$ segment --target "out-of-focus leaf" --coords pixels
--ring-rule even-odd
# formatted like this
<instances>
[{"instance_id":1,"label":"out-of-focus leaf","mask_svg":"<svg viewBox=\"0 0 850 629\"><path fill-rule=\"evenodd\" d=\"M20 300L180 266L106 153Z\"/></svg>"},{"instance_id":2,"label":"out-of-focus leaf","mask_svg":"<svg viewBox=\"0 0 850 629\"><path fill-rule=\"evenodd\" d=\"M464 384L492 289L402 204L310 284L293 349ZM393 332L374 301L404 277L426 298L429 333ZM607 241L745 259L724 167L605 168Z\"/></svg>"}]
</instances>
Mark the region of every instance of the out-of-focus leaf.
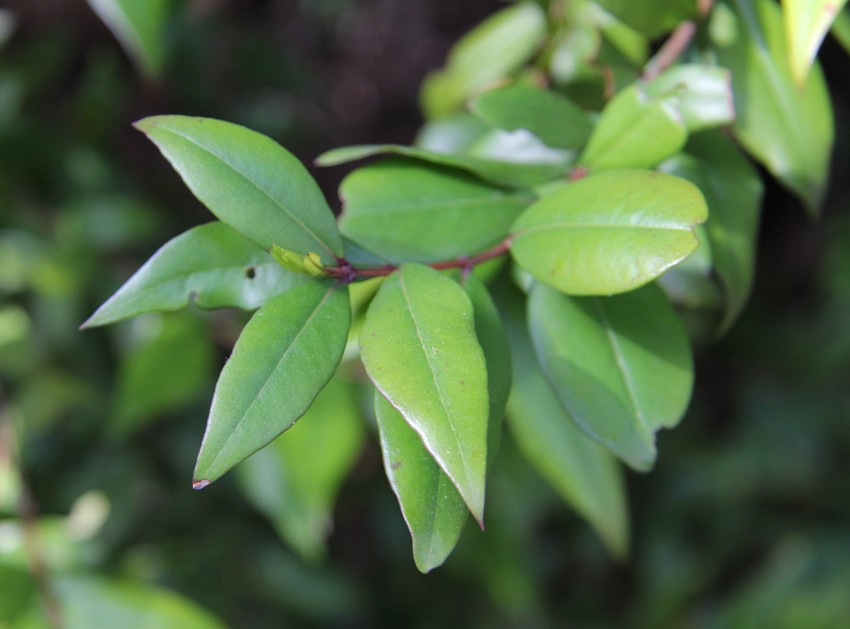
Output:
<instances>
[{"instance_id":1,"label":"out-of-focus leaf","mask_svg":"<svg viewBox=\"0 0 850 629\"><path fill-rule=\"evenodd\" d=\"M730 124L734 121L735 115L731 85L731 77L728 70L715 66L689 64L672 66L657 77L643 86L646 93L655 98L662 99L668 96L677 96L675 103L689 132Z\"/></svg>"},{"instance_id":2,"label":"out-of-focus leaf","mask_svg":"<svg viewBox=\"0 0 850 629\"><path fill-rule=\"evenodd\" d=\"M653 285L609 298L571 298L540 283L532 288L529 300L529 325L535 350L543 370L566 411L582 430L615 453L636 470L645 471L652 467L656 458L655 432L663 427L672 427L680 420L689 402L693 378L692 360L688 340L677 316L661 290Z\"/></svg>"},{"instance_id":3,"label":"out-of-focus leaf","mask_svg":"<svg viewBox=\"0 0 850 629\"><path fill-rule=\"evenodd\" d=\"M212 347L205 330L196 317L170 315L139 323L148 323L151 331L142 342L132 348L121 362L118 374L117 391L112 403L113 410L110 430L116 434L127 434L164 412L177 410L201 398L212 379L214 356Z\"/></svg>"},{"instance_id":4,"label":"out-of-focus leaf","mask_svg":"<svg viewBox=\"0 0 850 629\"><path fill-rule=\"evenodd\" d=\"M458 41L450 52L445 69L431 74L423 82L421 94L422 106L427 118L437 118L448 114L459 107L467 98L491 86L517 69L528 59L541 44L546 34L546 17L540 6L531 2L523 2L514 6L503 9L484 21Z\"/></svg>"},{"instance_id":5,"label":"out-of-focus leaf","mask_svg":"<svg viewBox=\"0 0 850 629\"><path fill-rule=\"evenodd\" d=\"M326 264L333 264L342 252L342 244L333 215L315 181L300 162L285 149L267 137L238 125L217 120L182 116L153 116L134 124L154 142L196 196L221 220L264 249L269 249L274 245L303 254L316 252Z\"/></svg>"},{"instance_id":6,"label":"out-of-focus leaf","mask_svg":"<svg viewBox=\"0 0 850 629\"><path fill-rule=\"evenodd\" d=\"M270 518L281 536L306 559L316 559L324 553L325 539L331 530L334 501L339 487L360 450L363 436L363 425L359 415L352 385L337 378L332 378L300 420L283 435L242 463L237 469L237 476L246 495L260 511Z\"/></svg>"},{"instance_id":7,"label":"out-of-focus leaf","mask_svg":"<svg viewBox=\"0 0 850 629\"><path fill-rule=\"evenodd\" d=\"M838 43L850 54L850 13L846 10L839 13L832 24L831 33Z\"/></svg>"},{"instance_id":8,"label":"out-of-focus leaf","mask_svg":"<svg viewBox=\"0 0 850 629\"><path fill-rule=\"evenodd\" d=\"M619 92L603 110L600 118L579 161L592 170L623 168L649 168L677 152L684 146L687 138L687 129L677 104L678 97L652 98L636 84Z\"/></svg>"},{"instance_id":9,"label":"out-of-focus leaf","mask_svg":"<svg viewBox=\"0 0 850 629\"><path fill-rule=\"evenodd\" d=\"M541 139L546 145L559 148L576 149L581 148L589 136L592 128L591 122L587 113L567 99L553 92L516 83L511 85L485 92L473 100L469 106L474 114L491 125L509 131L520 129L526 129Z\"/></svg>"},{"instance_id":10,"label":"out-of-focus leaf","mask_svg":"<svg viewBox=\"0 0 850 629\"><path fill-rule=\"evenodd\" d=\"M148 77L156 79L160 76L166 59L167 48L165 38L165 29L169 15L172 9L172 0L148 0L141 2L134 0L88 0L89 5L107 25L141 72Z\"/></svg>"},{"instance_id":11,"label":"out-of-focus leaf","mask_svg":"<svg viewBox=\"0 0 850 629\"><path fill-rule=\"evenodd\" d=\"M255 309L264 303L267 299L309 280L303 276L285 271L271 256L224 223L215 222L193 228L165 244L106 302L83 324L82 328L104 325L147 312L177 310L191 303L201 308L237 307L247 310Z\"/></svg>"},{"instance_id":12,"label":"out-of-focus leaf","mask_svg":"<svg viewBox=\"0 0 850 629\"><path fill-rule=\"evenodd\" d=\"M827 184L829 158L834 136L832 108L823 75L818 64L814 63L804 87L800 87L793 81L787 59L787 48L780 10L773 0L736 1L736 38L714 40L719 62L731 70L737 117L733 127L736 136L746 149L786 186L798 195L812 213L818 212ZM718 5L717 10L728 18L732 17L725 5Z\"/></svg>"},{"instance_id":13,"label":"out-of-focus leaf","mask_svg":"<svg viewBox=\"0 0 850 629\"><path fill-rule=\"evenodd\" d=\"M491 130L491 127L471 114L464 111L445 117L429 121L420 129L413 145L418 148L445 154L456 154L461 153L479 138Z\"/></svg>"},{"instance_id":14,"label":"out-of-focus leaf","mask_svg":"<svg viewBox=\"0 0 850 629\"><path fill-rule=\"evenodd\" d=\"M408 161L390 160L366 166L356 170L343 181L339 189L344 208L339 230L347 237L393 262L411 261L431 262L472 255L505 238L510 226L524 207L535 199L530 193L515 193L492 187L462 172Z\"/></svg>"},{"instance_id":15,"label":"out-of-focus leaf","mask_svg":"<svg viewBox=\"0 0 850 629\"><path fill-rule=\"evenodd\" d=\"M483 522L484 494L487 457L487 432L488 416L487 373L484 355L475 333L473 307L464 290L449 278L430 268L416 263L407 263L384 282L370 306L360 336L361 356L368 375L377 387L421 437L426 447L455 485L476 520Z\"/></svg>"},{"instance_id":16,"label":"out-of-focus leaf","mask_svg":"<svg viewBox=\"0 0 850 629\"><path fill-rule=\"evenodd\" d=\"M750 163L726 136L718 132L695 135L687 146L686 153L677 156L661 165L662 170L689 179L702 191L709 208L709 217L705 225L712 251L712 262L725 291L724 315L720 325L720 332L725 331L735 320L745 305L751 289L754 272L756 242L762 194L761 179Z\"/></svg>"},{"instance_id":17,"label":"out-of-focus leaf","mask_svg":"<svg viewBox=\"0 0 850 629\"><path fill-rule=\"evenodd\" d=\"M500 443L507 400L510 393L512 380L511 355L507 337L496 307L484 283L472 273L461 280L463 287L469 297L474 309L475 331L486 361L489 404L488 437L488 469L491 469Z\"/></svg>"},{"instance_id":18,"label":"out-of-focus leaf","mask_svg":"<svg viewBox=\"0 0 850 629\"><path fill-rule=\"evenodd\" d=\"M17 568L0 564L0 603L0 622L5 623L11 620L29 605L35 598L35 586L30 575L26 572Z\"/></svg>"},{"instance_id":19,"label":"out-of-focus leaf","mask_svg":"<svg viewBox=\"0 0 850 629\"><path fill-rule=\"evenodd\" d=\"M532 350L524 317L518 302L520 296L513 296L511 303L502 304L508 331L513 362L514 384L508 402L508 421L511 432L519 448L529 462L594 529L614 556L623 557L628 553L628 515L623 477L615 458L604 448L587 437L567 414L540 370Z\"/></svg>"},{"instance_id":20,"label":"out-of-focus leaf","mask_svg":"<svg viewBox=\"0 0 850 629\"><path fill-rule=\"evenodd\" d=\"M328 151L317 158L316 163L322 166L333 166L376 155L389 154L399 155L464 170L494 184L509 187L525 188L566 174L572 159L568 153L542 147L545 152L533 149L530 155L522 153L522 142L534 142L535 138L526 132L518 131L508 135L508 139L515 138L514 142L505 142L505 134L501 135L502 144L498 156L487 156L486 147L479 144L482 138L464 150L468 151L477 148L480 155L442 153L419 148L397 145L367 145L344 147ZM537 139L536 144L542 146Z\"/></svg>"},{"instance_id":21,"label":"out-of-focus leaf","mask_svg":"<svg viewBox=\"0 0 850 629\"><path fill-rule=\"evenodd\" d=\"M350 324L350 310L348 290L329 281L313 281L290 290L270 300L256 312L243 331L219 379L195 470L193 486L203 488L241 461L267 444L291 426L307 409L334 372L342 356Z\"/></svg>"},{"instance_id":22,"label":"out-of-focus leaf","mask_svg":"<svg viewBox=\"0 0 850 629\"><path fill-rule=\"evenodd\" d=\"M412 538L414 559L417 567L421 572L426 573L443 564L456 545L465 525L469 513L463 499L449 477L443 471L425 447L419 434L409 426L402 414L376 390L375 395L375 414L380 432L381 447L386 475L397 498Z\"/></svg>"},{"instance_id":23,"label":"out-of-focus leaf","mask_svg":"<svg viewBox=\"0 0 850 629\"><path fill-rule=\"evenodd\" d=\"M514 224L511 252L517 263L540 281L553 286L566 293L580 295L604 295L630 290L648 282L693 253L699 243L692 228L705 220L707 213L705 202L697 188L683 179L649 171L619 170L598 173L566 185L529 207Z\"/></svg>"},{"instance_id":24,"label":"out-of-focus leaf","mask_svg":"<svg viewBox=\"0 0 850 629\"><path fill-rule=\"evenodd\" d=\"M828 30L848 0L782 0L782 9L788 48L788 57L791 74L798 85L804 85L809 71L819 48Z\"/></svg>"},{"instance_id":25,"label":"out-of-focus leaf","mask_svg":"<svg viewBox=\"0 0 850 629\"><path fill-rule=\"evenodd\" d=\"M655 37L672 30L681 22L696 17L697 13L697 0L642 0L638 2L631 0L594 0L597 4L626 24L650 37Z\"/></svg>"}]
</instances>

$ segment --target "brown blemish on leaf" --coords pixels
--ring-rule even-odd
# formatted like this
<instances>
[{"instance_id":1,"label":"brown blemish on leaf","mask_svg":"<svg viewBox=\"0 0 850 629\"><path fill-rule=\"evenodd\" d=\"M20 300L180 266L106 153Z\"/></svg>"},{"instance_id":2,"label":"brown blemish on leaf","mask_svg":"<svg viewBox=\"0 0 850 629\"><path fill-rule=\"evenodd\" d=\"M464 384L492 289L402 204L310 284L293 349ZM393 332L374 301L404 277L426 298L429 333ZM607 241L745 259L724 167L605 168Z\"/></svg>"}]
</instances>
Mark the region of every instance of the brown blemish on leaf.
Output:
<instances>
[{"instance_id":1,"label":"brown blemish on leaf","mask_svg":"<svg viewBox=\"0 0 850 629\"><path fill-rule=\"evenodd\" d=\"M211 481L204 479L198 480L193 481L192 486L193 490L199 490L203 489L209 485Z\"/></svg>"}]
</instances>

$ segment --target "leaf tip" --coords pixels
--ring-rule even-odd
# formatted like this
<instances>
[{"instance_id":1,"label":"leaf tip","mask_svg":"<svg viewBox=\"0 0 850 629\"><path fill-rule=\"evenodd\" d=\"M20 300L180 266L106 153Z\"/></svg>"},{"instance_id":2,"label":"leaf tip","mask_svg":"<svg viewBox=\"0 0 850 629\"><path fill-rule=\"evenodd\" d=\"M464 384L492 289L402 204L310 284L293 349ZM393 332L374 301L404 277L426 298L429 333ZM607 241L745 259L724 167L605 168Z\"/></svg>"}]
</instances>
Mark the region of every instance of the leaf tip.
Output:
<instances>
[{"instance_id":1,"label":"leaf tip","mask_svg":"<svg viewBox=\"0 0 850 629\"><path fill-rule=\"evenodd\" d=\"M210 485L211 481L206 479L202 479L200 480L193 480L192 485L192 490L201 490L205 488Z\"/></svg>"}]
</instances>

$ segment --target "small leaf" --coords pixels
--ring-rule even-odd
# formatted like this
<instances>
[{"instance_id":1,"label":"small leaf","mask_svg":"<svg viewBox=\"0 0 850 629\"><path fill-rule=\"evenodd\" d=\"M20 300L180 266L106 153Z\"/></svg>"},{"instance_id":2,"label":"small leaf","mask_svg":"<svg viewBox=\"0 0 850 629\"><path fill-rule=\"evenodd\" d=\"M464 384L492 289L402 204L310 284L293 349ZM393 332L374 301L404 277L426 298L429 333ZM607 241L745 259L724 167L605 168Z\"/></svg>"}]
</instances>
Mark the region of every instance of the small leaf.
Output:
<instances>
[{"instance_id":1,"label":"small leaf","mask_svg":"<svg viewBox=\"0 0 850 629\"><path fill-rule=\"evenodd\" d=\"M734 18L724 5L718 5L714 12L734 19L737 24L737 36L730 42L716 39L715 49L720 63L731 70L737 115L733 130L737 138L745 148L788 188L798 195L812 214L818 211L826 189L834 130L833 114L827 87L819 65L815 61L804 87L799 87L792 78L787 59L787 50L780 9L772 0L736 1L737 13Z\"/></svg>"},{"instance_id":2,"label":"small leaf","mask_svg":"<svg viewBox=\"0 0 850 629\"><path fill-rule=\"evenodd\" d=\"M674 66L663 72L657 77L644 85L646 93L655 98L661 99L667 96L677 96L676 106L689 132L731 124L735 118L730 73L726 69L715 66L689 64Z\"/></svg>"},{"instance_id":3,"label":"small leaf","mask_svg":"<svg viewBox=\"0 0 850 629\"><path fill-rule=\"evenodd\" d=\"M753 281L760 209L763 192L763 187L758 173L730 139L718 132L695 135L686 147L686 152L667 161L661 167L664 171L686 178L699 187L706 199L709 209L709 218L705 225L711 247L714 268L725 290L725 311L720 326L721 333L727 330L741 312L749 296Z\"/></svg>"},{"instance_id":4,"label":"small leaf","mask_svg":"<svg viewBox=\"0 0 850 629\"><path fill-rule=\"evenodd\" d=\"M541 44L546 34L546 16L539 6L530 2L523 2L497 12L460 39L450 52L445 69L431 74L423 82L421 94L422 106L427 118L438 118L451 113L469 97L487 88L517 69L527 60Z\"/></svg>"},{"instance_id":5,"label":"small leaf","mask_svg":"<svg viewBox=\"0 0 850 629\"><path fill-rule=\"evenodd\" d=\"M505 238L510 226L524 207L535 198L529 193L515 193L492 187L464 173L434 166L427 166L410 161L390 160L358 168L341 183L340 192L344 207L339 227L344 235L392 262L410 261L431 262L472 255Z\"/></svg>"},{"instance_id":6,"label":"small leaf","mask_svg":"<svg viewBox=\"0 0 850 629\"><path fill-rule=\"evenodd\" d=\"M537 136L548 146L569 149L577 149L582 147L589 137L592 127L590 119L587 113L567 99L551 91L520 84L513 84L508 86L487 91L476 98L469 105L471 111L482 120L496 127L510 131L525 129Z\"/></svg>"},{"instance_id":7,"label":"small leaf","mask_svg":"<svg viewBox=\"0 0 850 629\"><path fill-rule=\"evenodd\" d=\"M662 427L672 427L681 419L689 401L693 379L692 359L687 337L677 316L661 290L652 285L614 297L572 298L538 283L532 289L529 301L529 324L535 350L543 370L568 414L584 432L611 450L637 471L646 471L652 467L656 458L655 432Z\"/></svg>"},{"instance_id":8,"label":"small leaf","mask_svg":"<svg viewBox=\"0 0 850 629\"><path fill-rule=\"evenodd\" d=\"M685 180L656 172L620 170L598 173L569 184L536 202L523 213L512 228L511 252L516 262L540 281L551 285L566 293L578 295L611 294L626 291L647 283L694 252L699 242L693 232L694 225L705 221L707 213L705 202L697 188Z\"/></svg>"},{"instance_id":9,"label":"small leaf","mask_svg":"<svg viewBox=\"0 0 850 629\"><path fill-rule=\"evenodd\" d=\"M469 514L463 499L450 479L442 470L425 447L420 436L407 423L403 415L376 390L375 395L375 414L379 429L385 472L398 501L412 537L414 560L418 569L424 574L442 565L457 544Z\"/></svg>"},{"instance_id":10,"label":"small leaf","mask_svg":"<svg viewBox=\"0 0 850 629\"><path fill-rule=\"evenodd\" d=\"M650 37L656 37L672 30L682 22L697 16L697 0L642 0L638 1L630 0L595 0L597 4L626 24Z\"/></svg>"},{"instance_id":11,"label":"small leaf","mask_svg":"<svg viewBox=\"0 0 850 629\"><path fill-rule=\"evenodd\" d=\"M649 168L679 151L685 144L687 137L687 129L679 111L676 97L652 98L636 84L623 89L606 105L581 157L579 163L593 170L621 168Z\"/></svg>"},{"instance_id":12,"label":"small leaf","mask_svg":"<svg viewBox=\"0 0 850 629\"><path fill-rule=\"evenodd\" d=\"M572 160L569 154L544 147L545 153L532 150L531 158L523 157L522 147L517 145L534 137L522 132L516 132L514 136L519 142L507 143L514 152L510 151L503 147L496 158L477 155L443 153L420 148L397 145L366 145L346 147L331 150L321 155L315 160L319 166L332 166L350 162L376 155L398 155L463 170L473 174L488 182L504 187L524 188L565 175ZM472 150L481 138L464 150Z\"/></svg>"},{"instance_id":13,"label":"small leaf","mask_svg":"<svg viewBox=\"0 0 850 629\"><path fill-rule=\"evenodd\" d=\"M315 281L294 288L270 300L252 318L243 331L219 378L195 471L195 487L202 488L218 478L239 462L269 443L301 417L334 372L342 356L350 324L350 308L347 288L328 281Z\"/></svg>"},{"instance_id":14,"label":"small leaf","mask_svg":"<svg viewBox=\"0 0 850 629\"><path fill-rule=\"evenodd\" d=\"M205 204L217 217L266 250L274 245L306 255L311 251L318 252L325 263L333 264L342 252L342 245L333 215L316 183L300 162L285 149L267 137L238 125L211 119L176 116L155 116L139 121L134 125L155 143L199 200Z\"/></svg>"},{"instance_id":15,"label":"small leaf","mask_svg":"<svg viewBox=\"0 0 850 629\"><path fill-rule=\"evenodd\" d=\"M430 268L416 263L407 263L384 282L369 308L360 336L362 362L371 380L421 437L427 449L456 486L474 517L481 523L483 519L488 417L487 374L483 352L476 337L472 304L463 289L450 279Z\"/></svg>"},{"instance_id":16,"label":"small leaf","mask_svg":"<svg viewBox=\"0 0 850 629\"><path fill-rule=\"evenodd\" d=\"M604 448L585 435L567 414L540 369L532 350L523 313L517 307L520 297L516 294L501 310L506 316L513 362L514 383L508 403L508 424L518 447L532 466L553 486L567 503L592 526L613 556L622 557L628 554L628 509L623 476L615 458Z\"/></svg>"},{"instance_id":17,"label":"small leaf","mask_svg":"<svg viewBox=\"0 0 850 629\"><path fill-rule=\"evenodd\" d=\"M141 72L149 78L157 78L161 73L166 57L165 34L165 26L172 7L172 0L147 0L143 3L132 0L88 0L89 5L108 26Z\"/></svg>"},{"instance_id":18,"label":"small leaf","mask_svg":"<svg viewBox=\"0 0 850 629\"><path fill-rule=\"evenodd\" d=\"M789 65L795 82L800 86L804 85L809 71L820 46L827 32L846 4L847 0L782 0L782 9L788 48Z\"/></svg>"},{"instance_id":19,"label":"small leaf","mask_svg":"<svg viewBox=\"0 0 850 629\"><path fill-rule=\"evenodd\" d=\"M338 490L360 450L364 434L353 385L334 376L325 386L300 421L266 447L243 462L236 471L246 497L273 522L280 536L306 559L318 559L324 552L325 539L331 531L334 502Z\"/></svg>"},{"instance_id":20,"label":"small leaf","mask_svg":"<svg viewBox=\"0 0 850 629\"><path fill-rule=\"evenodd\" d=\"M512 373L511 366L511 353L505 331L495 305L484 283L473 274L469 274L462 280L462 285L470 299L474 309L475 331L486 361L489 408L488 431L488 470L491 470L501 439L506 403L511 390Z\"/></svg>"},{"instance_id":21,"label":"small leaf","mask_svg":"<svg viewBox=\"0 0 850 629\"><path fill-rule=\"evenodd\" d=\"M80 327L85 328L108 324L148 312L177 310L191 303L203 309L234 307L249 310L256 309L269 298L304 282L304 278L286 272L265 252L223 223L215 222L193 228L165 244L106 302Z\"/></svg>"}]
</instances>

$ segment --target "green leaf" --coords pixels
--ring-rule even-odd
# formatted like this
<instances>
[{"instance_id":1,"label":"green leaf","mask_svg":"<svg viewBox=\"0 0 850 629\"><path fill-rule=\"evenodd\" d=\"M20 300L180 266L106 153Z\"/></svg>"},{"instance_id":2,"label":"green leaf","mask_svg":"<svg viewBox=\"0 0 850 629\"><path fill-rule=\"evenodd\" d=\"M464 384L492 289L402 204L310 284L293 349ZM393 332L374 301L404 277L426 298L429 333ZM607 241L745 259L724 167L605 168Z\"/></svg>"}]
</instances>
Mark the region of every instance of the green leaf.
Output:
<instances>
[{"instance_id":1,"label":"green leaf","mask_svg":"<svg viewBox=\"0 0 850 629\"><path fill-rule=\"evenodd\" d=\"M473 307L463 289L450 279L431 268L415 263L403 265L382 284L368 311L360 336L361 358L370 379L421 437L426 447L457 488L474 517L482 524L487 455L488 391L485 359L475 333Z\"/></svg>"},{"instance_id":2,"label":"green leaf","mask_svg":"<svg viewBox=\"0 0 850 629\"><path fill-rule=\"evenodd\" d=\"M668 96L677 96L676 106L688 130L692 132L708 128L731 124L735 118L730 73L726 69L715 66L690 64L674 66L663 72L657 77L644 85L646 93L655 98L662 99Z\"/></svg>"},{"instance_id":3,"label":"green leaf","mask_svg":"<svg viewBox=\"0 0 850 629\"><path fill-rule=\"evenodd\" d=\"M328 281L315 281L294 288L268 301L252 318L243 331L218 381L206 429L195 470L193 486L200 489L218 478L239 462L269 443L302 416L334 372L342 356L350 324L350 308L347 288Z\"/></svg>"},{"instance_id":4,"label":"green leaf","mask_svg":"<svg viewBox=\"0 0 850 629\"><path fill-rule=\"evenodd\" d=\"M0 622L5 628L7 622L11 620L35 600L36 588L31 576L24 570L14 567L0 564L0 591L4 592L0 599Z\"/></svg>"},{"instance_id":5,"label":"green leaf","mask_svg":"<svg viewBox=\"0 0 850 629\"><path fill-rule=\"evenodd\" d=\"M843 47L846 52L850 53L850 12L844 10L837 15L831 27L831 34L839 44Z\"/></svg>"},{"instance_id":6,"label":"green leaf","mask_svg":"<svg viewBox=\"0 0 850 629\"><path fill-rule=\"evenodd\" d=\"M104 325L148 312L177 310L191 303L203 309L234 307L250 310L257 308L269 298L304 282L307 278L287 272L266 253L224 223L214 222L193 228L165 244L106 302L80 327L85 328Z\"/></svg>"},{"instance_id":7,"label":"green leaf","mask_svg":"<svg viewBox=\"0 0 850 629\"><path fill-rule=\"evenodd\" d=\"M418 148L445 154L460 154L477 140L491 130L491 126L483 122L471 114L466 111L426 122L420 129L413 144Z\"/></svg>"},{"instance_id":8,"label":"green leaf","mask_svg":"<svg viewBox=\"0 0 850 629\"><path fill-rule=\"evenodd\" d=\"M804 85L809 71L826 33L845 5L848 0L782 0L782 9L788 49L788 57L791 74L798 85Z\"/></svg>"},{"instance_id":9,"label":"green leaf","mask_svg":"<svg viewBox=\"0 0 850 629\"><path fill-rule=\"evenodd\" d=\"M389 160L365 166L354 171L341 184L339 193L345 207L340 222L340 230L344 235L392 262L410 261L431 262L472 255L505 238L510 226L524 207L535 199L531 194L510 192L490 186L461 172L404 160Z\"/></svg>"},{"instance_id":10,"label":"green leaf","mask_svg":"<svg viewBox=\"0 0 850 629\"><path fill-rule=\"evenodd\" d=\"M539 6L530 2L523 2L514 6L503 9L482 22L473 30L460 39L450 52L445 69L428 75L422 86L421 100L427 118L437 118L448 114L459 107L467 98L489 87L519 68L535 51L541 44L546 34L546 16Z\"/></svg>"},{"instance_id":11,"label":"green leaf","mask_svg":"<svg viewBox=\"0 0 850 629\"><path fill-rule=\"evenodd\" d=\"M199 200L205 204L216 216L265 250L275 245L303 254L316 251L327 264L335 264L337 255L342 255L342 246L333 215L316 183L300 162L285 149L267 137L238 125L211 119L176 116L153 116L134 124L155 143Z\"/></svg>"},{"instance_id":12,"label":"green leaf","mask_svg":"<svg viewBox=\"0 0 850 629\"><path fill-rule=\"evenodd\" d=\"M126 435L165 412L178 410L208 395L208 386L212 382L214 357L212 345L203 326L196 316L171 315L163 317L153 316L138 323L137 327L143 328L143 338L129 349L119 366L117 387L109 429L112 434Z\"/></svg>"},{"instance_id":13,"label":"green leaf","mask_svg":"<svg viewBox=\"0 0 850 629\"><path fill-rule=\"evenodd\" d=\"M679 111L676 97L652 98L636 84L623 89L606 105L581 157L579 163L593 170L621 168L650 168L682 149L687 139L687 128Z\"/></svg>"},{"instance_id":14,"label":"green leaf","mask_svg":"<svg viewBox=\"0 0 850 629\"><path fill-rule=\"evenodd\" d=\"M442 565L457 544L469 514L463 499L454 485L425 447L419 434L408 425L403 415L376 390L374 402L386 475L395 494L412 537L414 560L418 569L424 573Z\"/></svg>"},{"instance_id":15,"label":"green leaf","mask_svg":"<svg viewBox=\"0 0 850 629\"><path fill-rule=\"evenodd\" d=\"M495 305L484 283L472 273L462 279L462 285L470 299L474 310L475 332L484 354L486 364L489 407L488 432L488 469L492 469L497 451L501 440L505 410L512 383L511 354L506 333Z\"/></svg>"},{"instance_id":16,"label":"green leaf","mask_svg":"<svg viewBox=\"0 0 850 629\"><path fill-rule=\"evenodd\" d=\"M826 189L830 156L834 135L832 107L823 75L818 64L814 64L805 85L801 88L793 81L787 59L787 52L780 8L771 0L737 2L737 37L730 41L716 41L715 49L720 62L732 71L737 117L733 127L735 135L748 151L788 188L798 195L812 213L817 213ZM723 4L714 10L728 16L729 11Z\"/></svg>"},{"instance_id":17,"label":"green leaf","mask_svg":"<svg viewBox=\"0 0 850 629\"><path fill-rule=\"evenodd\" d=\"M621 170L598 173L566 185L529 207L514 224L511 252L517 263L539 280L567 293L579 295L611 294L630 290L648 282L693 253L699 243L692 228L706 219L707 209L699 190L684 179L654 172Z\"/></svg>"},{"instance_id":18,"label":"green leaf","mask_svg":"<svg viewBox=\"0 0 850 629\"><path fill-rule=\"evenodd\" d=\"M508 423L518 447L528 461L558 492L565 501L592 526L614 556L623 557L629 553L627 501L623 477L615 458L605 449L586 436L566 413L540 369L532 350L523 314L518 307L520 296L512 294L510 303L504 304L501 310L506 317L513 363L514 384L508 402Z\"/></svg>"},{"instance_id":19,"label":"green leaf","mask_svg":"<svg viewBox=\"0 0 850 629\"><path fill-rule=\"evenodd\" d=\"M364 433L353 385L335 377L330 380L301 419L283 435L242 463L237 469L237 476L245 494L255 507L271 519L280 536L306 559L318 559L324 552L325 539L331 530L334 503L337 491L360 451Z\"/></svg>"},{"instance_id":20,"label":"green leaf","mask_svg":"<svg viewBox=\"0 0 850 629\"><path fill-rule=\"evenodd\" d=\"M172 8L172 0L147 0L143 3L133 0L88 0L89 5L108 26L141 72L149 78L156 78L160 76L166 58L165 27Z\"/></svg>"},{"instance_id":21,"label":"green leaf","mask_svg":"<svg viewBox=\"0 0 850 629\"><path fill-rule=\"evenodd\" d=\"M554 149L545 149L545 154L537 151L538 146L532 146L531 158L524 157L521 144L531 139L533 144L534 137L526 133L515 132L518 142L505 142L497 157L492 158L465 154L451 154L413 147L397 145L365 145L345 147L331 150L321 155L315 160L319 166L333 166L381 154L398 155L467 171L491 183L506 187L525 188L566 174L571 162L570 155ZM473 144L464 150L471 150L477 145Z\"/></svg>"},{"instance_id":22,"label":"green leaf","mask_svg":"<svg viewBox=\"0 0 850 629\"><path fill-rule=\"evenodd\" d=\"M471 111L482 120L496 127L510 131L525 129L537 136L548 146L569 149L577 149L582 147L589 137L592 127L590 119L587 113L567 99L551 91L516 83L508 86L487 91L471 101L469 106Z\"/></svg>"},{"instance_id":23,"label":"green leaf","mask_svg":"<svg viewBox=\"0 0 850 629\"><path fill-rule=\"evenodd\" d=\"M529 324L535 350L543 370L568 414L582 430L615 453L636 470L645 471L652 467L656 458L655 432L663 427L671 427L678 423L687 407L693 382L692 360L687 337L677 316L661 290L653 284L615 297L572 298L538 283L532 289L529 301Z\"/></svg>"},{"instance_id":24,"label":"green leaf","mask_svg":"<svg viewBox=\"0 0 850 629\"><path fill-rule=\"evenodd\" d=\"M749 296L753 281L759 218L763 189L759 174L730 139L720 132L695 135L689 143L685 153L665 162L661 167L664 171L686 178L698 186L704 195L709 208L709 218L705 225L712 251L713 265L725 291L725 309L719 332L727 330L741 312Z\"/></svg>"},{"instance_id":25,"label":"green leaf","mask_svg":"<svg viewBox=\"0 0 850 629\"><path fill-rule=\"evenodd\" d=\"M626 24L653 38L672 30L681 22L696 17L697 13L697 0L594 0L597 4Z\"/></svg>"}]
</instances>

